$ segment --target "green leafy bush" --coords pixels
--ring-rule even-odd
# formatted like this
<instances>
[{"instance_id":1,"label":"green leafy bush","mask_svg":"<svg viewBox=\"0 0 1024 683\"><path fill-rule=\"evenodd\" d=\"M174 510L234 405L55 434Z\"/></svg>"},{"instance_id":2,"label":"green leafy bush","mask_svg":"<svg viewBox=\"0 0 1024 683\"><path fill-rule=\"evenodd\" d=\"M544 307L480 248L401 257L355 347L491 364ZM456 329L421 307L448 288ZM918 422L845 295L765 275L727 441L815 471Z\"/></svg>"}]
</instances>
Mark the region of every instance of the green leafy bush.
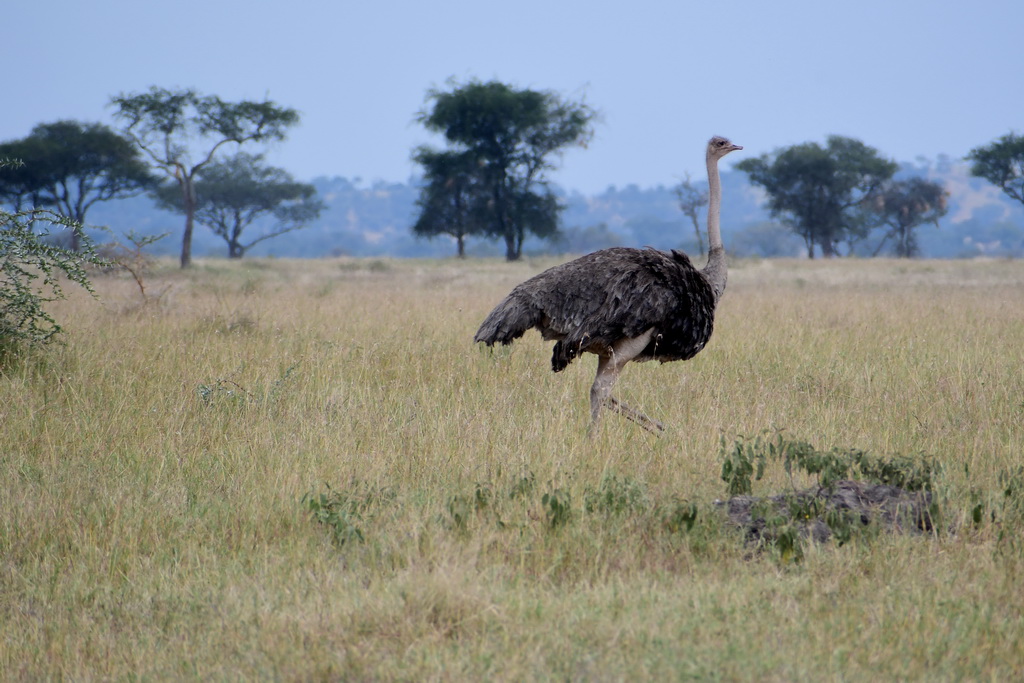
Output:
<instances>
[{"instance_id":1,"label":"green leafy bush","mask_svg":"<svg viewBox=\"0 0 1024 683\"><path fill-rule=\"evenodd\" d=\"M839 545L876 533L880 526L928 531L936 529L940 514L938 502L932 495L940 468L935 459L922 456L875 456L857 448L835 448L821 451L808 442L788 439L782 432L766 432L755 437L738 436L730 445L723 436L721 443L722 478L732 499L727 504L731 520L747 529L748 538L768 547L783 564L801 561L804 557L803 542L807 537L822 540L831 538ZM766 466L781 465L793 486L788 492L765 498L752 498L752 483L763 478ZM802 473L816 479L816 485L804 490L799 489L794 477Z\"/></svg>"},{"instance_id":2,"label":"green leafy bush","mask_svg":"<svg viewBox=\"0 0 1024 683\"><path fill-rule=\"evenodd\" d=\"M316 522L327 527L330 531L334 542L340 547L356 543L361 543L366 540L363 528L366 522L371 519L380 508L391 506L395 498L395 493L392 489L375 487L353 480L345 489L335 490L327 483L325 492L310 491L303 495L301 503L308 511Z\"/></svg>"},{"instance_id":3,"label":"green leafy bush","mask_svg":"<svg viewBox=\"0 0 1024 683\"><path fill-rule=\"evenodd\" d=\"M738 436L730 446L723 437L721 443L722 468L721 475L730 495L751 494L752 482L762 479L767 462L781 462L786 473L792 479L795 471L815 476L820 486L827 488L839 481L854 477L911 491L932 491L936 477L941 471L941 465L932 457L899 455L888 458L877 456L856 448L836 448L826 451L820 450L807 442L789 439L781 432L775 432L773 437L764 434L752 437Z\"/></svg>"},{"instance_id":4,"label":"green leafy bush","mask_svg":"<svg viewBox=\"0 0 1024 683\"><path fill-rule=\"evenodd\" d=\"M86 269L87 264L104 265L103 259L95 253L93 244L82 231L81 225L59 214L46 210L12 212L0 211L0 367L24 350L51 342L63 329L46 309L46 304L64 298L63 284L71 282L94 294ZM75 231L80 237L81 251L76 252L57 246L50 233L54 229Z\"/></svg>"}]
</instances>

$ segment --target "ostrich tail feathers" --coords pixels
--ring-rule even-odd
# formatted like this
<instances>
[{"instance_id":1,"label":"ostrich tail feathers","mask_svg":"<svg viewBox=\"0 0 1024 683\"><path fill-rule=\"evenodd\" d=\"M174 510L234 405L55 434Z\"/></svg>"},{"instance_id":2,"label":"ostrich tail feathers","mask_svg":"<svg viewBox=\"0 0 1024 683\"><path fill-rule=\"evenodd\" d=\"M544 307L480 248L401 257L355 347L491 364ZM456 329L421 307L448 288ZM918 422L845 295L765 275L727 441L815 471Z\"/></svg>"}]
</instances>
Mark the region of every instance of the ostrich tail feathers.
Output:
<instances>
[{"instance_id":1,"label":"ostrich tail feathers","mask_svg":"<svg viewBox=\"0 0 1024 683\"><path fill-rule=\"evenodd\" d=\"M487 317L483 322L474 337L474 342L483 342L489 346L499 343L505 345L510 344L540 322L541 312L523 301L513 293L500 303Z\"/></svg>"}]
</instances>

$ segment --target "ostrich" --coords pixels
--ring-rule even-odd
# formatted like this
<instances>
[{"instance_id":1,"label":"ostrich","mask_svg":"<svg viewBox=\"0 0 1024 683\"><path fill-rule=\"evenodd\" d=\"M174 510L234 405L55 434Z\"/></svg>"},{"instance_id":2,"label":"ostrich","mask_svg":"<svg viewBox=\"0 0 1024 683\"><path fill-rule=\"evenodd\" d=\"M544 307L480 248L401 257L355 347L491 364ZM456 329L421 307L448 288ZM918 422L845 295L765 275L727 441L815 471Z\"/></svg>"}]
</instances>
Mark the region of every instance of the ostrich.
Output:
<instances>
[{"instance_id":1,"label":"ostrich","mask_svg":"<svg viewBox=\"0 0 1024 683\"><path fill-rule=\"evenodd\" d=\"M726 287L727 270L719 223L721 195L718 161L732 151L743 148L718 135L708 142L706 158L709 187L708 221L709 257L704 270L697 270L684 252L617 247L601 250L547 270L518 285L485 319L474 337L474 342L510 344L531 328L537 328L545 340L555 340L551 362L554 373L562 370L575 358L586 351L598 356L597 374L590 392L592 432L597 424L602 406L619 413L652 432L665 430L662 424L612 397L611 390L627 362L657 359L662 362L690 359L703 349L712 333L715 308Z\"/></svg>"}]
</instances>

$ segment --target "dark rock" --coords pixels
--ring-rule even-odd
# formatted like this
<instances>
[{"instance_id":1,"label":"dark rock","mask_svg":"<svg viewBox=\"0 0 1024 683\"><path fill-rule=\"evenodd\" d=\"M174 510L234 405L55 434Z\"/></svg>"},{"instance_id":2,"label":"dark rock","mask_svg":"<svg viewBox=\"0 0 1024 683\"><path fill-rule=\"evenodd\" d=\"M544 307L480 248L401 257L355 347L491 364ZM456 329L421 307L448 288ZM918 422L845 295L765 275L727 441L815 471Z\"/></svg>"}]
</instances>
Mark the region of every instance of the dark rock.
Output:
<instances>
[{"instance_id":1,"label":"dark rock","mask_svg":"<svg viewBox=\"0 0 1024 683\"><path fill-rule=\"evenodd\" d=\"M913 492L887 485L845 480L836 482L831 487L813 487L799 492L768 497L739 496L717 503L726 510L729 522L745 530L750 541L772 540L781 526L790 524L795 519L801 536L824 542L836 535L843 538L851 531L874 524L879 528L890 531L921 533L932 529L931 503L932 495L927 491Z\"/></svg>"}]
</instances>

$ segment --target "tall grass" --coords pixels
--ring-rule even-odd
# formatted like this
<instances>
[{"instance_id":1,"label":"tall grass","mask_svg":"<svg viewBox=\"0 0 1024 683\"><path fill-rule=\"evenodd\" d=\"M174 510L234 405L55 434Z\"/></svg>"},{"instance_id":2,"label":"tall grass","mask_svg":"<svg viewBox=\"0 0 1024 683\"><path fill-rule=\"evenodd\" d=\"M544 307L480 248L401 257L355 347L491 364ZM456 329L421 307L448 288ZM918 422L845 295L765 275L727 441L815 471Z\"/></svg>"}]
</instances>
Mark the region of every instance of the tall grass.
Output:
<instances>
[{"instance_id":1,"label":"tall grass","mask_svg":"<svg viewBox=\"0 0 1024 683\"><path fill-rule=\"evenodd\" d=\"M1024 435L1024 265L1019 262L765 261L735 264L709 347L690 363L631 365L616 387L620 397L669 425L659 440L613 414L587 439L588 392L595 365L589 356L556 376L549 371L550 347L532 333L511 347L490 351L471 345L476 325L509 288L552 262L300 261L203 262L184 276L167 263L150 277L163 296L142 306L134 283L110 275L96 278L99 301L76 295L53 310L66 329L66 345L0 376L0 670L6 678L573 679L1012 679L1024 676L1024 593L1018 589L1024 516L1008 513L1005 479L1020 465ZM931 454L945 466L940 488L948 524L933 536L882 536L869 542L811 547L796 566L752 550L716 516L711 501L723 497L720 440L779 429L822 448L855 447L882 454ZM790 485L784 472L770 471L757 488L767 494Z\"/></svg>"}]
</instances>

